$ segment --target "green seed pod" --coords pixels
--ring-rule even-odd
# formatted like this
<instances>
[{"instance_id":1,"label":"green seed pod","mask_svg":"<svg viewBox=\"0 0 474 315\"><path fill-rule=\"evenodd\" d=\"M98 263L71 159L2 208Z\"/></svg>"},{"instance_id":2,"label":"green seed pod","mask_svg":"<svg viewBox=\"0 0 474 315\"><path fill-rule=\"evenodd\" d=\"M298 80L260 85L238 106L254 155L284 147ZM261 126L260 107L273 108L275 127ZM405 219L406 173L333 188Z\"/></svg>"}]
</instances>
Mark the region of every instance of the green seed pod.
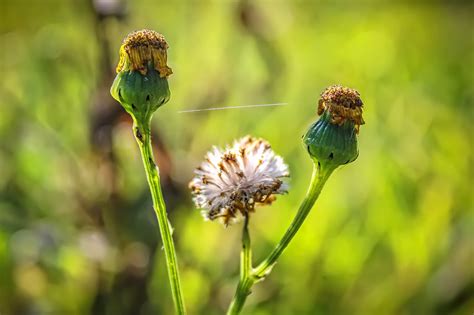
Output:
<instances>
[{"instance_id":1,"label":"green seed pod","mask_svg":"<svg viewBox=\"0 0 474 315\"><path fill-rule=\"evenodd\" d=\"M117 74L110 91L112 96L119 101L126 111L136 119L142 122L148 121L156 110L170 99L170 93L167 78L173 72L167 65L167 51L168 45L162 35L156 32L148 30L141 30L129 34L125 39L120 49L120 59L117 68Z\"/></svg>"},{"instance_id":2,"label":"green seed pod","mask_svg":"<svg viewBox=\"0 0 474 315\"><path fill-rule=\"evenodd\" d=\"M360 125L364 124L362 116L362 108L363 104L357 91L352 89L340 86L330 86L321 95L318 107L318 114L321 116L319 120L312 124L306 134L304 135L303 140L311 157L319 162L321 165L335 168L341 165L349 163L355 160L358 156L357 136Z\"/></svg>"}]
</instances>

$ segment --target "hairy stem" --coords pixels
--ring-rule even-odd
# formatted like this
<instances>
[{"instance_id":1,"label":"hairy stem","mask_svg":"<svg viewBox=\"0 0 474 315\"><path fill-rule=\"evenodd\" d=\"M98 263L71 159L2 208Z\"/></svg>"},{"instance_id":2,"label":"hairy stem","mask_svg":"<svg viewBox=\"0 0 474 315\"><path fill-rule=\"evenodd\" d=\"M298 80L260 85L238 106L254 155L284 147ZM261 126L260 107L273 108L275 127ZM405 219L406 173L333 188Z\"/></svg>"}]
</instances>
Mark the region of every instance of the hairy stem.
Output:
<instances>
[{"instance_id":1,"label":"hairy stem","mask_svg":"<svg viewBox=\"0 0 474 315\"><path fill-rule=\"evenodd\" d=\"M303 223L321 192L327 180L334 170L334 167L322 167L319 163L315 162L311 180L307 193L295 217L286 232L270 254L255 268L245 273L241 271L241 277L235 294L228 311L226 315L235 315L240 313L247 297L250 294L252 286L258 281L266 277L270 272L277 260L291 241ZM251 250L246 248L246 243L245 238L248 237L247 224L247 219L244 228L244 232L242 241L243 245L241 257L245 257L244 250ZM241 270L248 268L242 266L248 263L245 259L241 258ZM248 246L250 246L250 239L248 239Z\"/></svg>"},{"instance_id":2,"label":"hairy stem","mask_svg":"<svg viewBox=\"0 0 474 315\"><path fill-rule=\"evenodd\" d=\"M154 161L151 142L150 125L150 120L144 123L134 120L134 134L140 149L142 159L146 175L153 201L153 206L157 219L162 240L165 255L168 274L170 284L175 308L177 314L182 315L186 314L181 287L178 269L176 253L172 235L172 229L167 217L166 207L164 201L161 189L160 181L159 170Z\"/></svg>"}]
</instances>

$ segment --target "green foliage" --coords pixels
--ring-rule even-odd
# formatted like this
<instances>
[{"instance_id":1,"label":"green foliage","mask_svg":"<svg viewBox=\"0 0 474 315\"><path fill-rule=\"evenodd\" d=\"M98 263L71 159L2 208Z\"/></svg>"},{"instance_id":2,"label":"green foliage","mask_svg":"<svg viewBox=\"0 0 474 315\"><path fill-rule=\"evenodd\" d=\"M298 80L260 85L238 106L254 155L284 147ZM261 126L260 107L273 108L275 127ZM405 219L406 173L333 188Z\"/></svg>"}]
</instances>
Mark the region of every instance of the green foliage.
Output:
<instances>
[{"instance_id":1,"label":"green foliage","mask_svg":"<svg viewBox=\"0 0 474 315\"><path fill-rule=\"evenodd\" d=\"M358 89L363 100L365 125L360 129L358 160L333 173L311 214L267 280L255 286L242 314L271 315L470 314L474 308L472 271L474 226L472 180L473 65L472 4L385 2L239 1L158 2L141 0L128 2L127 21L110 18L98 22L88 2L11 0L2 2L0 12L1 49L0 120L0 314L90 314L120 314L133 304L135 314L172 314L166 271L141 163L127 116L107 115L112 108L123 109L108 96L117 50L122 38L132 30L148 27L164 34L169 44L168 63L175 73L169 77L172 98L153 118L154 139L161 144L155 149L177 245L183 287L189 314L223 314L231 298L238 275L241 227L227 228L204 221L192 205L186 185L210 145L223 145L246 134L264 137L289 165L292 174L290 193L255 214L250 225L254 258L259 261L269 252L295 214L309 181L312 166L300 138L315 119L318 95L327 85L340 84ZM289 102L288 106L178 114L183 109L268 103Z\"/></svg>"}]
</instances>

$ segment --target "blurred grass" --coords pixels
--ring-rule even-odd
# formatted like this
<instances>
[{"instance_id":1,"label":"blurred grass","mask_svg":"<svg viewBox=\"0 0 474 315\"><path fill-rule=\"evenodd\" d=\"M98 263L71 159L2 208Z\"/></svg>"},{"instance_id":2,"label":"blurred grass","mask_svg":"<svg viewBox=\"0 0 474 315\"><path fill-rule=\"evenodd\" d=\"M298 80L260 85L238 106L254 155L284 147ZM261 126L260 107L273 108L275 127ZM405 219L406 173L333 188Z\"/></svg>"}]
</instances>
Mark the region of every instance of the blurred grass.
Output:
<instances>
[{"instance_id":1,"label":"blurred grass","mask_svg":"<svg viewBox=\"0 0 474 315\"><path fill-rule=\"evenodd\" d=\"M102 54L110 54L112 71L121 39L130 31L146 27L164 33L170 45L169 62L175 73L169 78L173 99L156 114L153 124L170 157L169 174L174 185L185 194L168 194L189 314L222 314L231 298L238 275L239 227L225 228L202 220L185 189L193 171L211 145L223 145L248 133L265 138L289 164L292 176L290 194L281 198L271 207L260 209L250 222L256 260L261 259L278 239L293 216L309 181L311 165L299 138L314 119L318 94L328 85L340 83L358 89L364 99L366 124L361 129L359 159L334 174L309 218L268 279L256 286L243 312L256 315L319 314L376 314L385 315L426 314L472 314L474 307L474 234L472 169L474 36L472 3L372 1L359 2L261 1L176 1L172 3L147 0L128 2L126 20L107 19L98 24L88 1L30 0L5 0L0 7L1 52L0 125L0 314L172 314L161 250L155 251L157 234L142 168L127 119L111 125L113 160L106 161L93 145L91 126L98 95L107 90L108 79L101 68ZM127 282L121 287L116 275L131 270L131 279L145 279L145 301L130 313L119 307L135 301ZM178 110L288 101L288 106L182 114ZM97 24L104 31L112 51L105 53L97 38Z\"/></svg>"}]
</instances>

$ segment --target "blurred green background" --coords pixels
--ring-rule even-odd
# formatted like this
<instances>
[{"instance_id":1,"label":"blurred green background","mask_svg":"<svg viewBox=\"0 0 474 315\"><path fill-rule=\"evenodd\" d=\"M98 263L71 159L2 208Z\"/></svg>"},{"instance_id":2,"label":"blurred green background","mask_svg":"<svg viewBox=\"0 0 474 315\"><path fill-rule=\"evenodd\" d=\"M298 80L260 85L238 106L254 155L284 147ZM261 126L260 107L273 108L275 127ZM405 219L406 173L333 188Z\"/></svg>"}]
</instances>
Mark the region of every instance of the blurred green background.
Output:
<instances>
[{"instance_id":1,"label":"blurred green background","mask_svg":"<svg viewBox=\"0 0 474 315\"><path fill-rule=\"evenodd\" d=\"M338 170L331 178L311 214L267 280L255 286L243 314L268 315L314 314L319 315L468 315L474 312L473 126L474 8L469 2L425 1L223 1L2 0L0 7L1 56L0 123L0 314L173 314L173 310L159 238L139 154L131 132L130 119L108 93L122 38L134 29L151 28L164 34L169 44L169 64L175 73L169 78L172 100L157 112L153 121L155 147L177 246L186 302L190 314L223 314L233 294L238 278L241 227L235 225L226 229L216 222L204 222L192 203L187 184L207 150L214 144L222 146L247 133L265 138L288 163L291 171L290 192L269 207L260 208L250 221L255 261L261 261L284 232L304 195L311 174L311 164L300 138L315 117L318 95L327 85L342 84L359 90L365 104L364 121L360 134L360 155L357 161ZM288 102L288 106L178 114L178 110L269 103Z\"/></svg>"}]
</instances>

